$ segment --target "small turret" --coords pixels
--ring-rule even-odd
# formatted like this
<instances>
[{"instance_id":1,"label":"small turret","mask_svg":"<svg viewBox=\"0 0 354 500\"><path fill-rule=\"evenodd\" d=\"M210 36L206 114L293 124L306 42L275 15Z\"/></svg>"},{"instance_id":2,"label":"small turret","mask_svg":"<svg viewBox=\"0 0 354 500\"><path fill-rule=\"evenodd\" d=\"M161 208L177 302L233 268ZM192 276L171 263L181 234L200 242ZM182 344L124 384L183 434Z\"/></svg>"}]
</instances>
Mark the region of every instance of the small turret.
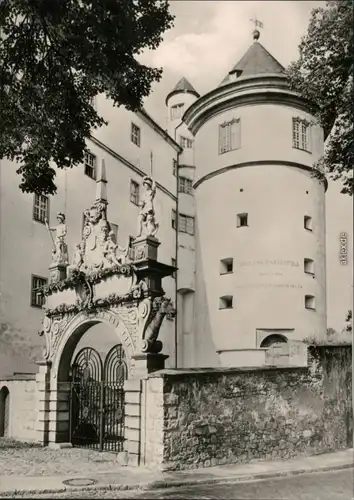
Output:
<instances>
[{"instance_id":1,"label":"small turret","mask_svg":"<svg viewBox=\"0 0 354 500\"><path fill-rule=\"evenodd\" d=\"M193 102L200 97L199 93L194 88L188 80L184 77L182 77L175 86L171 92L167 96L165 101L168 108L168 116L167 121L168 127L168 132L171 137L175 138L175 130L180 125L182 117L185 111Z\"/></svg>"}]
</instances>

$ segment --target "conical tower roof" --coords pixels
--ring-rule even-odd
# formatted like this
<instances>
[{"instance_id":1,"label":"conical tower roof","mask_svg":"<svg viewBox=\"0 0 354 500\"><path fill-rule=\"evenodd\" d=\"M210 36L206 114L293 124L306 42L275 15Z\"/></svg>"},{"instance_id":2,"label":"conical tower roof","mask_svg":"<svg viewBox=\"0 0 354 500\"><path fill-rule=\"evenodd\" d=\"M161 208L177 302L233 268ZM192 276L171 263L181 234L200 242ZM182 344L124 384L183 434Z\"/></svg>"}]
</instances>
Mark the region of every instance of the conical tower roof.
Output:
<instances>
[{"instance_id":1,"label":"conical tower roof","mask_svg":"<svg viewBox=\"0 0 354 500\"><path fill-rule=\"evenodd\" d=\"M234 80L230 76L235 73L237 77L242 76L254 76L266 74L285 74L285 69L256 39L254 42L243 56L226 76L219 86L222 86Z\"/></svg>"},{"instance_id":2,"label":"conical tower roof","mask_svg":"<svg viewBox=\"0 0 354 500\"><path fill-rule=\"evenodd\" d=\"M170 97L175 94L180 93L190 93L194 95L198 98L200 97L199 93L197 92L188 80L184 77L182 77L177 83L171 92L167 95L166 100L166 106Z\"/></svg>"}]
</instances>

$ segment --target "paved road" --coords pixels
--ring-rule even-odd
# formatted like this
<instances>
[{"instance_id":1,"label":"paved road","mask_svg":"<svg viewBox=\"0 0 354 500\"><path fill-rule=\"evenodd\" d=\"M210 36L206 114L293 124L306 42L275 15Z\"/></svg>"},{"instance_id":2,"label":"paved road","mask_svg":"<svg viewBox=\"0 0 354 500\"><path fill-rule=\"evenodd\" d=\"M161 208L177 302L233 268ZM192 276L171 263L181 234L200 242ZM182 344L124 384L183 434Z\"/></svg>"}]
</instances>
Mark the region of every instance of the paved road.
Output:
<instances>
[{"instance_id":1,"label":"paved road","mask_svg":"<svg viewBox=\"0 0 354 500\"><path fill-rule=\"evenodd\" d=\"M353 491L353 469L321 473L304 474L296 476L249 482L220 485L209 485L140 492L126 491L93 491L65 493L52 495L47 494L44 498L109 499L154 499L159 500L172 499L185 500L189 499L210 500L214 499L221 500L352 500L354 496ZM41 495L36 495L36 498L41 498Z\"/></svg>"}]
</instances>

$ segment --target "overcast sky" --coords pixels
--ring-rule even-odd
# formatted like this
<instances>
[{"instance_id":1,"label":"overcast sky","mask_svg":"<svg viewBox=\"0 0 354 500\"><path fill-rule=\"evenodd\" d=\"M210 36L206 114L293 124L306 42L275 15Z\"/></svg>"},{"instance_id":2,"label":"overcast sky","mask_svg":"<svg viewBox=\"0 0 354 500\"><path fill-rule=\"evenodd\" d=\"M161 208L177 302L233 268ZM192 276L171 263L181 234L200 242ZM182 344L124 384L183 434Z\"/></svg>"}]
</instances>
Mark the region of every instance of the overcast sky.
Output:
<instances>
[{"instance_id":1,"label":"overcast sky","mask_svg":"<svg viewBox=\"0 0 354 500\"><path fill-rule=\"evenodd\" d=\"M166 114L165 98L182 76L186 77L201 95L216 87L232 67L243 55L252 43L252 32L254 27L250 20L256 17L263 23L264 27L261 31L260 43L285 67L298 57L298 46L302 37L307 31L311 10L318 6L324 6L326 2L310 1L250 1L174 0L170 3L172 12L176 17L174 27L165 34L163 42L157 50L145 53L141 59L147 65L164 68L163 79L153 87L153 91L145 103L146 110L164 127ZM328 325L339 330L343 327L346 311L352 307L352 264L342 267L339 262L340 232L345 231L349 233L349 263L353 260L352 247L353 223L351 198L340 193L340 183L330 181L327 196L326 212L327 216L327 289Z\"/></svg>"},{"instance_id":2,"label":"overcast sky","mask_svg":"<svg viewBox=\"0 0 354 500\"><path fill-rule=\"evenodd\" d=\"M147 111L164 127L166 113L164 100L168 93L182 76L186 77L201 95L215 88L253 42L252 33L254 26L250 20L256 17L263 23L264 27L261 31L260 43L285 67L298 56L298 46L302 36L306 33L311 9L326 2L302 1L268 1L172 0L170 4L170 10L175 16L175 27L164 34L164 40L157 50L146 52L140 60L149 66L162 67L164 72L162 80L153 87L153 91L145 103Z\"/></svg>"}]
</instances>

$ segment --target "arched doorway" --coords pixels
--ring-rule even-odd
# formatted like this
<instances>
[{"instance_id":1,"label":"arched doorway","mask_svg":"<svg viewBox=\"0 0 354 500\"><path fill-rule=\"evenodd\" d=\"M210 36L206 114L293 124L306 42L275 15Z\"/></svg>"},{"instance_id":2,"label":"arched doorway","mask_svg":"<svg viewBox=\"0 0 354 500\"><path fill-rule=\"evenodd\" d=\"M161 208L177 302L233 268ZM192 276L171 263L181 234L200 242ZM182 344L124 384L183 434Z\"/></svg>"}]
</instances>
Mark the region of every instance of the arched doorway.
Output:
<instances>
[{"instance_id":1,"label":"arched doorway","mask_svg":"<svg viewBox=\"0 0 354 500\"><path fill-rule=\"evenodd\" d=\"M101 451L110 451L119 452L123 450L124 438L124 385L128 372L124 350L121 344L116 344L108 353L104 360L98 351L91 347L83 347L76 355L72 364L70 394L70 441L75 446L91 448Z\"/></svg>"},{"instance_id":2,"label":"arched doorway","mask_svg":"<svg viewBox=\"0 0 354 500\"><path fill-rule=\"evenodd\" d=\"M10 393L8 388L5 385L0 392L0 437L9 437L10 417Z\"/></svg>"},{"instance_id":3,"label":"arched doorway","mask_svg":"<svg viewBox=\"0 0 354 500\"><path fill-rule=\"evenodd\" d=\"M286 344L288 339L284 336L279 334L272 334L268 336L261 342L260 348L266 348L278 346L282 344Z\"/></svg>"}]
</instances>

